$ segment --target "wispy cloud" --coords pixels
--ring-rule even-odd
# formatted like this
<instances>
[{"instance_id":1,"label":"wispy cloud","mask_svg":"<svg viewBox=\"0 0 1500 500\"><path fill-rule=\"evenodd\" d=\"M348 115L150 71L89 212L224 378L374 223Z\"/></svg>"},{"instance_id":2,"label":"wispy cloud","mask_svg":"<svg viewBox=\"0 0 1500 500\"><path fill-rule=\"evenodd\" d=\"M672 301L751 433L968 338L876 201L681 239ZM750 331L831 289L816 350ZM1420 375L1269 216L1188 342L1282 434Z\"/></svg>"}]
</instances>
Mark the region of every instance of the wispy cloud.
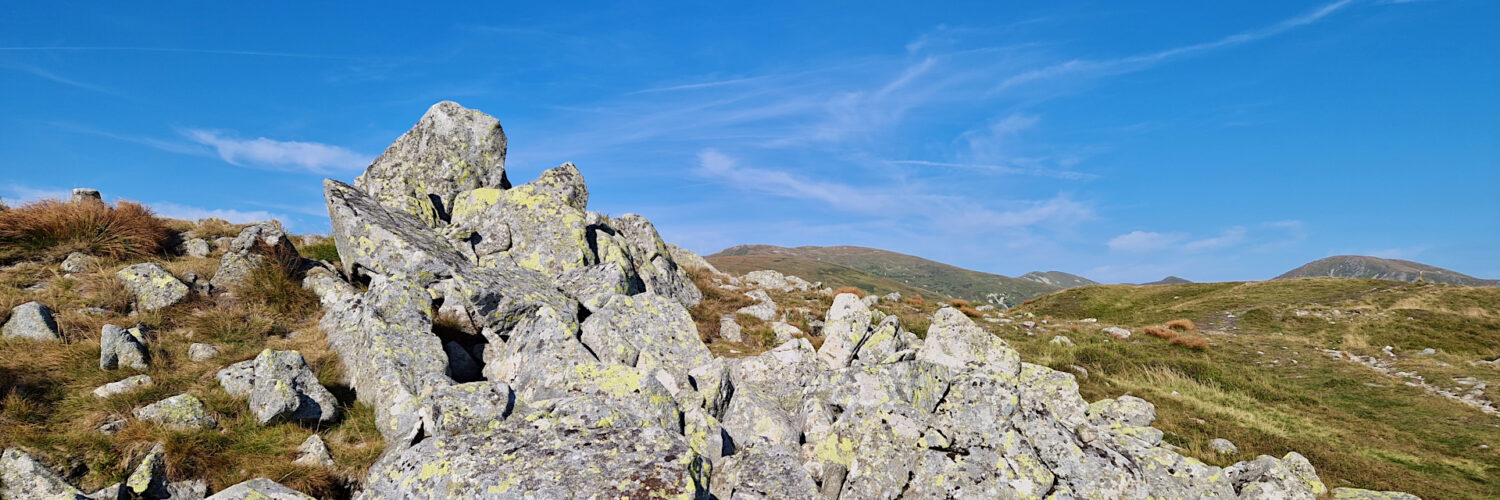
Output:
<instances>
[{"instance_id":1,"label":"wispy cloud","mask_svg":"<svg viewBox=\"0 0 1500 500\"><path fill-rule=\"evenodd\" d=\"M1285 19L1270 26L1226 36L1217 40L1113 59L1093 60L1076 59L1023 72L1002 80L996 87L995 92L1025 84L1069 75L1090 74L1115 74L1138 70L1168 59L1239 45L1278 35L1299 27L1315 23L1352 4L1354 0L1339 0L1319 7L1305 14Z\"/></svg>"},{"instance_id":2,"label":"wispy cloud","mask_svg":"<svg viewBox=\"0 0 1500 500\"><path fill-rule=\"evenodd\" d=\"M0 197L7 204L23 204L46 199L65 200L71 198L71 189L52 187L37 187L14 183L10 183L1 188L5 194Z\"/></svg>"},{"instance_id":3,"label":"wispy cloud","mask_svg":"<svg viewBox=\"0 0 1500 500\"><path fill-rule=\"evenodd\" d=\"M21 65L10 65L12 69L28 73L34 76L72 87L90 91L112 95L119 95L118 91L102 86L81 81L60 75L44 69L31 66Z\"/></svg>"},{"instance_id":4,"label":"wispy cloud","mask_svg":"<svg viewBox=\"0 0 1500 500\"><path fill-rule=\"evenodd\" d=\"M1218 236L1196 240L1184 244L1183 249L1190 251L1201 251L1226 248L1237 245L1245 241L1248 230L1243 226L1234 226L1224 231Z\"/></svg>"},{"instance_id":5,"label":"wispy cloud","mask_svg":"<svg viewBox=\"0 0 1500 500\"><path fill-rule=\"evenodd\" d=\"M222 219L232 223L241 224L275 219L287 223L287 218L283 215L261 210L245 211L233 209L212 209L185 205L169 202L155 202L146 204L159 216L185 220L195 220L213 217Z\"/></svg>"},{"instance_id":6,"label":"wispy cloud","mask_svg":"<svg viewBox=\"0 0 1500 500\"><path fill-rule=\"evenodd\" d=\"M1160 251L1175 247L1178 243L1186 239L1186 235L1179 233L1162 233L1137 230L1114 237L1107 242L1107 246L1113 251L1140 253Z\"/></svg>"},{"instance_id":7,"label":"wispy cloud","mask_svg":"<svg viewBox=\"0 0 1500 500\"><path fill-rule=\"evenodd\" d=\"M927 161L923 160L900 160L887 162L892 164L963 169L995 174L1022 175L1084 181L1098 179L1099 175L1088 173L1033 167L1025 167L1017 165L999 165L964 163Z\"/></svg>"},{"instance_id":8,"label":"wispy cloud","mask_svg":"<svg viewBox=\"0 0 1500 500\"><path fill-rule=\"evenodd\" d=\"M373 158L342 147L313 142L291 141L282 141L261 137L254 139L241 139L230 137L223 132L198 129L190 129L183 132L184 136L193 141L213 148L221 159L233 165L284 171L302 171L319 174L325 174L354 171L366 167Z\"/></svg>"}]
</instances>

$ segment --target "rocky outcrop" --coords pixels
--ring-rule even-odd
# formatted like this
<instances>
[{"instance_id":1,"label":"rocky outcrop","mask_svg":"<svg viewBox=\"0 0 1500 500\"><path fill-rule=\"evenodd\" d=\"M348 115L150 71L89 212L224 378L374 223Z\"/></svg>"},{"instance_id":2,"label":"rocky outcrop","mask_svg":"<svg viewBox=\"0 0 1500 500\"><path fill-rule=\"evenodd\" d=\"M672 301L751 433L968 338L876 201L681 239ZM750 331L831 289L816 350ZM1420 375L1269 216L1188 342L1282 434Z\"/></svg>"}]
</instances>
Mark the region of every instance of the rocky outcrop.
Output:
<instances>
[{"instance_id":1,"label":"rocky outcrop","mask_svg":"<svg viewBox=\"0 0 1500 500\"><path fill-rule=\"evenodd\" d=\"M17 448L7 448L0 456L0 498L26 498L52 500L86 500L84 493L66 482L61 477L25 452Z\"/></svg>"},{"instance_id":2,"label":"rocky outcrop","mask_svg":"<svg viewBox=\"0 0 1500 500\"><path fill-rule=\"evenodd\" d=\"M296 268L302 259L288 236L277 221L266 221L246 227L240 233L230 244L225 254L221 257L219 267L210 281L213 288L227 288L241 284L250 273L269 262L275 262L284 267Z\"/></svg>"},{"instance_id":3,"label":"rocky outcrop","mask_svg":"<svg viewBox=\"0 0 1500 500\"><path fill-rule=\"evenodd\" d=\"M61 340L60 332L51 309L39 302L31 301L12 308L9 318L0 330L5 338L23 338L35 340L52 341Z\"/></svg>"}]
</instances>

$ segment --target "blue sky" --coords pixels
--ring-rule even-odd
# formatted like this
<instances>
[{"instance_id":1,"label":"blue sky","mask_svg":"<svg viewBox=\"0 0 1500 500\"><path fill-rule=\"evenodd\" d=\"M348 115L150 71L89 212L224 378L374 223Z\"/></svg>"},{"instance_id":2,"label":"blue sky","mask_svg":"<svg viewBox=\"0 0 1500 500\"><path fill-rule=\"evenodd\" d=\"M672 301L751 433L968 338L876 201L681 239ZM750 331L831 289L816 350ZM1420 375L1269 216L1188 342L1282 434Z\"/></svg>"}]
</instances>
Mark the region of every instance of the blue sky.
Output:
<instances>
[{"instance_id":1,"label":"blue sky","mask_svg":"<svg viewBox=\"0 0 1500 500\"><path fill-rule=\"evenodd\" d=\"M640 213L652 219L667 239L706 254L740 243L873 246L1007 275L1057 269L1108 282L1148 281L1172 274L1199 281L1266 279L1313 259L1346 252L1416 260L1483 277L1500 277L1500 32L1500 2L1479 0L1347 1L1322 2L964 2L942 7L920 2L865 2L857 9L772 1L739 6L626 2L548 9L536 2L441 9L256 3L257 8L191 1L171 5L26 3L0 22L0 198L16 203L86 185L177 217L280 218L298 233L327 231L319 178L351 179L434 103L447 98L499 117L510 140L509 177L519 183L568 160L576 163L589 181L592 208L611 214Z\"/></svg>"}]
</instances>

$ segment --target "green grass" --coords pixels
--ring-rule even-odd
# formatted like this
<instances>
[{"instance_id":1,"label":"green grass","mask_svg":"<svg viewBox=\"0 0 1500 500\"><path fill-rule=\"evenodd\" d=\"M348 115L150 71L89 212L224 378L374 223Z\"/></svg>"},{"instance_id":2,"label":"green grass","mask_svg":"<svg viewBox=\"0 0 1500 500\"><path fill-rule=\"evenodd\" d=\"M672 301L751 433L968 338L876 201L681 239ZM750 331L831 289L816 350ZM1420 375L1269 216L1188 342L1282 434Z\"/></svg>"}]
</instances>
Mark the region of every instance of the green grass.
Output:
<instances>
[{"instance_id":1,"label":"green grass","mask_svg":"<svg viewBox=\"0 0 1500 500\"><path fill-rule=\"evenodd\" d=\"M310 245L303 245L298 247L299 253L305 258L330 262L340 262L340 257L333 239L328 239L321 243Z\"/></svg>"}]
</instances>

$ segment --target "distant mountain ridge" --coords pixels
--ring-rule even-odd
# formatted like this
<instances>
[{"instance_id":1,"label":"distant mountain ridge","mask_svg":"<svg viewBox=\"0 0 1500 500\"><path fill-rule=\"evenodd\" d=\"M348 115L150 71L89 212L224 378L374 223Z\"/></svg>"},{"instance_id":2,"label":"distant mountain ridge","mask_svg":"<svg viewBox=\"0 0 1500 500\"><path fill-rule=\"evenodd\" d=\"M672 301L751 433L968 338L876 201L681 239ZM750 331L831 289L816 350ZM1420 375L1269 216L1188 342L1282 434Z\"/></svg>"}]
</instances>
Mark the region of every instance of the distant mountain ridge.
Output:
<instances>
[{"instance_id":1,"label":"distant mountain ridge","mask_svg":"<svg viewBox=\"0 0 1500 500\"><path fill-rule=\"evenodd\" d=\"M1416 262L1404 260L1352 255L1340 255L1320 259L1303 265L1273 279L1320 277L1364 278L1413 282L1420 280L1430 282L1469 286L1500 286L1500 280L1477 278L1450 270Z\"/></svg>"},{"instance_id":2,"label":"distant mountain ridge","mask_svg":"<svg viewBox=\"0 0 1500 500\"><path fill-rule=\"evenodd\" d=\"M904 285L934 292L938 295L985 302L1001 307L1010 307L1032 298L1070 287L1094 284L1092 280L1059 271L1034 272L1018 278L970 270L914 256L872 248L849 246L816 247L808 246L791 248L768 245L739 245L705 257L708 261L721 268L733 269L748 257L790 257L820 262L849 269ZM821 279L813 276L801 276L810 280ZM776 269L780 271L796 273L790 270Z\"/></svg>"},{"instance_id":3,"label":"distant mountain ridge","mask_svg":"<svg viewBox=\"0 0 1500 500\"><path fill-rule=\"evenodd\" d=\"M1151 282L1141 283L1140 286L1149 286L1164 285L1179 284L1192 283L1192 281L1175 276L1168 276L1163 279Z\"/></svg>"}]
</instances>

